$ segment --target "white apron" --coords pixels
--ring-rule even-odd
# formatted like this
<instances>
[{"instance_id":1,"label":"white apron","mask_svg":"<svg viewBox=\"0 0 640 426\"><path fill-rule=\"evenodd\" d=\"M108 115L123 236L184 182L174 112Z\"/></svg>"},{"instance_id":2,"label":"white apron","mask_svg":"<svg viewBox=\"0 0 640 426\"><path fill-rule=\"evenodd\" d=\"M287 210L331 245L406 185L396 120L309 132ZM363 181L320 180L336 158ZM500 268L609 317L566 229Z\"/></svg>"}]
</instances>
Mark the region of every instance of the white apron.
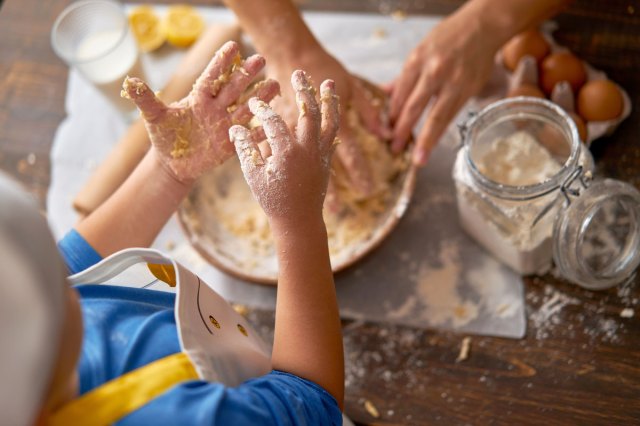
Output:
<instances>
[{"instance_id":1,"label":"white apron","mask_svg":"<svg viewBox=\"0 0 640 426\"><path fill-rule=\"evenodd\" d=\"M119 377L67 404L54 414L51 424L70 424L80 421L84 424L108 424L116 421L144 405L169 388L183 381L197 379L221 383L228 386L236 386L249 379L267 374L271 371L271 361L267 346L243 316L239 314L219 295L198 277L157 250L147 249L127 249L114 254L82 272L68 278L71 285L96 284L124 285L135 287L174 287L176 292L175 317L182 353L164 358ZM159 281L166 283L158 286Z\"/></svg>"}]
</instances>

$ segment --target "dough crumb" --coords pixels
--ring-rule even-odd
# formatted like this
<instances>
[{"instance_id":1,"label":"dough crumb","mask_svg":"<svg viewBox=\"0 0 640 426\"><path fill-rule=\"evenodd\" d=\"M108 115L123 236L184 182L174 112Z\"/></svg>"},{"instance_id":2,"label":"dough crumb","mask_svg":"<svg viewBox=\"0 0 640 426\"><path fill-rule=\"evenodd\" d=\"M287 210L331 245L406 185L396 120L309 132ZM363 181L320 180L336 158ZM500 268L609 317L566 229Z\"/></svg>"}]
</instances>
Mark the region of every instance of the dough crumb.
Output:
<instances>
[{"instance_id":1,"label":"dough crumb","mask_svg":"<svg viewBox=\"0 0 640 426\"><path fill-rule=\"evenodd\" d=\"M619 315L623 318L631 318L633 317L635 313L633 309L631 308L626 308L622 310Z\"/></svg>"},{"instance_id":2,"label":"dough crumb","mask_svg":"<svg viewBox=\"0 0 640 426\"><path fill-rule=\"evenodd\" d=\"M178 134L174 143L173 149L171 152L171 156L175 159L183 158L187 156L189 152L189 141Z\"/></svg>"},{"instance_id":3,"label":"dough crumb","mask_svg":"<svg viewBox=\"0 0 640 426\"><path fill-rule=\"evenodd\" d=\"M378 409L375 406L371 401L367 399L367 400L364 401L364 407L367 412L374 418L379 418L380 416Z\"/></svg>"},{"instance_id":4,"label":"dough crumb","mask_svg":"<svg viewBox=\"0 0 640 426\"><path fill-rule=\"evenodd\" d=\"M376 27L373 32L373 37L379 39L383 39L387 37L388 36L387 32L384 28L378 27Z\"/></svg>"},{"instance_id":5,"label":"dough crumb","mask_svg":"<svg viewBox=\"0 0 640 426\"><path fill-rule=\"evenodd\" d=\"M464 361L468 359L470 351L471 343L471 337L465 337L462 341L460 351L455 361L456 363Z\"/></svg>"},{"instance_id":6,"label":"dough crumb","mask_svg":"<svg viewBox=\"0 0 640 426\"><path fill-rule=\"evenodd\" d=\"M245 317L248 315L249 311L248 307L246 305L240 304L233 304L232 306L235 311L242 316Z\"/></svg>"},{"instance_id":7,"label":"dough crumb","mask_svg":"<svg viewBox=\"0 0 640 426\"><path fill-rule=\"evenodd\" d=\"M404 10L398 9L397 9L390 13L393 20L398 21L402 21L406 19L407 18L407 14Z\"/></svg>"}]
</instances>

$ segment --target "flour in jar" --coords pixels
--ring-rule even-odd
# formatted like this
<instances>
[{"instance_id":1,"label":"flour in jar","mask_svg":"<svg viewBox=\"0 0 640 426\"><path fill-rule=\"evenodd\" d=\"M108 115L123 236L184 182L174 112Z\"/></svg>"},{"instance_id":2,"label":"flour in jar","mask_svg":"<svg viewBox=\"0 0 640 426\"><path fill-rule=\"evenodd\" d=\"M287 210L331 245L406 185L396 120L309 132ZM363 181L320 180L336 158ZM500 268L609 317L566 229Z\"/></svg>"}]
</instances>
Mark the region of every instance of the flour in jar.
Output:
<instances>
[{"instance_id":1,"label":"flour in jar","mask_svg":"<svg viewBox=\"0 0 640 426\"><path fill-rule=\"evenodd\" d=\"M557 199L558 193L551 193L529 200L515 201L493 196L483 191L469 171L465 160L466 150L459 150L453 173L456 182L459 218L463 229L497 258L521 274L543 273L551 266L553 220L557 205L545 214L538 223L534 223L540 212ZM508 135L496 138L487 144L483 151L475 153L474 163L482 175L496 183L516 187L539 184L558 174L562 166L542 144L528 132L517 131Z\"/></svg>"},{"instance_id":2,"label":"flour in jar","mask_svg":"<svg viewBox=\"0 0 640 426\"><path fill-rule=\"evenodd\" d=\"M523 131L518 131L506 137L496 138L491 144L488 151L476 162L476 166L483 175L498 183L513 186L521 186L537 184L550 178L560 170L561 166L552 156L549 151L534 138L530 133Z\"/></svg>"}]
</instances>

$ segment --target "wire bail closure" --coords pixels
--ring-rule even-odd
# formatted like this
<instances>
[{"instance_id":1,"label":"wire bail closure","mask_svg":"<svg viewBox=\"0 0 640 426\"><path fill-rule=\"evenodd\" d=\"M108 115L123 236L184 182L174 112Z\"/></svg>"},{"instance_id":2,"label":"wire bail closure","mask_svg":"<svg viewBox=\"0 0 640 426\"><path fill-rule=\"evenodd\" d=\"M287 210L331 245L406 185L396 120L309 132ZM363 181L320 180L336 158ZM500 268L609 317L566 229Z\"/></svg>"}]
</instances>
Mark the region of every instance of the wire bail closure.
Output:
<instances>
[{"instance_id":1,"label":"wire bail closure","mask_svg":"<svg viewBox=\"0 0 640 426\"><path fill-rule=\"evenodd\" d=\"M571 204L571 197L579 197L581 193L580 188L571 188L572 184L578 179L583 189L587 189L592 179L592 174L589 170L585 172L584 168L581 164L573 170L559 187L560 191L564 197L566 207ZM536 217L532 224L532 227L536 225L551 209L557 202L558 198L548 204Z\"/></svg>"},{"instance_id":2,"label":"wire bail closure","mask_svg":"<svg viewBox=\"0 0 640 426\"><path fill-rule=\"evenodd\" d=\"M468 131L470 127L470 123L474 120L478 113L474 111L468 111L466 121L465 119L462 123L458 123L457 126L460 139L458 146L462 146L467 136Z\"/></svg>"}]
</instances>

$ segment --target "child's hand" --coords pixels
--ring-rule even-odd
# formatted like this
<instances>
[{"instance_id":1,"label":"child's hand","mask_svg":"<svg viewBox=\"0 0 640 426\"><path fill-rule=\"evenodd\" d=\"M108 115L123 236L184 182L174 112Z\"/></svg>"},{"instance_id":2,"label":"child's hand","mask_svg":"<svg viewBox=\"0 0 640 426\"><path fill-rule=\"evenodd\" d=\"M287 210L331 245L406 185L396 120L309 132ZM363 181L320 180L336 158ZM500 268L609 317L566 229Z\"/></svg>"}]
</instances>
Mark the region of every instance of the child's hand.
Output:
<instances>
[{"instance_id":1,"label":"child's hand","mask_svg":"<svg viewBox=\"0 0 640 426\"><path fill-rule=\"evenodd\" d=\"M228 138L229 128L234 124L247 124L252 117L245 100L253 96L268 102L280 91L277 81L269 80L258 83L246 95L242 94L266 62L258 54L241 61L238 44L228 41L216 54L203 73L198 79L189 95L180 101L165 105L141 79L128 77L123 84L124 94L132 99L141 111L153 146L156 150L161 162L166 165L177 179L182 182L189 182L197 178L206 171L228 159L233 153L233 147Z\"/></svg>"},{"instance_id":2,"label":"child's hand","mask_svg":"<svg viewBox=\"0 0 640 426\"><path fill-rule=\"evenodd\" d=\"M242 126L233 126L229 131L230 138L235 145L244 175L254 195L272 223L285 221L289 224L303 223L306 218L321 218L323 202L327 188L332 154L334 150L334 141L339 125L338 98L335 93L334 81L328 80L324 81L320 88L321 109L315 97L315 91L304 72L297 70L292 75L291 80L296 96L299 113L296 135L292 134L284 120L264 102L255 98L249 99L249 108L254 115L260 119L273 154L265 159L256 145L257 141L249 130Z\"/></svg>"}]
</instances>

